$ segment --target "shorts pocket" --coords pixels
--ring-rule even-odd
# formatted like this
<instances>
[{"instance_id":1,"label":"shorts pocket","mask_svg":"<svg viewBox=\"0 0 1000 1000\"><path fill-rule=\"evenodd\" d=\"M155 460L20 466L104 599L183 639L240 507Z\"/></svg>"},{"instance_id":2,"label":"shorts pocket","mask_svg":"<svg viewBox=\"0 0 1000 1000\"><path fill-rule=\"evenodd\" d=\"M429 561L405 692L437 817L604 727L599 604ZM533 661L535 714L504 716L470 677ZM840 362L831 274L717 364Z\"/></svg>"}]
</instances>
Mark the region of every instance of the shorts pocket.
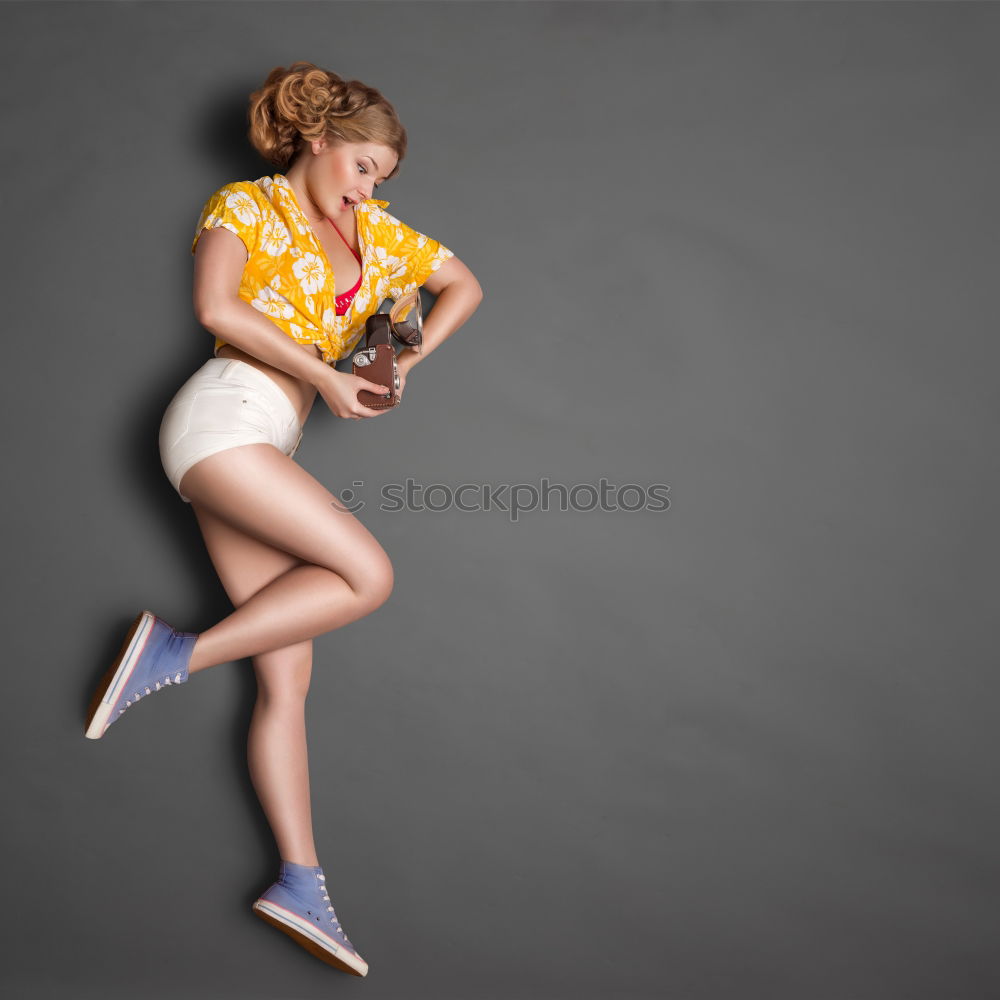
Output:
<instances>
[{"instance_id":1,"label":"shorts pocket","mask_svg":"<svg viewBox=\"0 0 1000 1000\"><path fill-rule=\"evenodd\" d=\"M216 434L237 434L248 429L259 430L263 434L268 434L266 415L261 412L251 394L242 388L226 387L203 387L196 392L188 407L185 433L206 432Z\"/></svg>"}]
</instances>

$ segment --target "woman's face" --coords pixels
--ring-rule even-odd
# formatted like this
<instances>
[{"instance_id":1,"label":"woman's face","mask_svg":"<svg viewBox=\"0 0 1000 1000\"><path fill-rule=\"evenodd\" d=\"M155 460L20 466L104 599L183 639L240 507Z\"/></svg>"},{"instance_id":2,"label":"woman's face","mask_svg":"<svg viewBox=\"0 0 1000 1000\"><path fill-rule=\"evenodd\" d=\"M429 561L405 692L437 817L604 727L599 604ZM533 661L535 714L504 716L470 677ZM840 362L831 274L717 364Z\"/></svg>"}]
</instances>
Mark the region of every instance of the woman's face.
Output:
<instances>
[{"instance_id":1,"label":"woman's face","mask_svg":"<svg viewBox=\"0 0 1000 1000\"><path fill-rule=\"evenodd\" d=\"M319 211L328 218L334 218L346 212L353 211L352 205L372 197L376 185L381 184L395 167L398 159L394 151L389 147L372 143L352 143L333 146L322 140L311 143L313 150L307 150L307 168L305 180L310 199Z\"/></svg>"}]
</instances>

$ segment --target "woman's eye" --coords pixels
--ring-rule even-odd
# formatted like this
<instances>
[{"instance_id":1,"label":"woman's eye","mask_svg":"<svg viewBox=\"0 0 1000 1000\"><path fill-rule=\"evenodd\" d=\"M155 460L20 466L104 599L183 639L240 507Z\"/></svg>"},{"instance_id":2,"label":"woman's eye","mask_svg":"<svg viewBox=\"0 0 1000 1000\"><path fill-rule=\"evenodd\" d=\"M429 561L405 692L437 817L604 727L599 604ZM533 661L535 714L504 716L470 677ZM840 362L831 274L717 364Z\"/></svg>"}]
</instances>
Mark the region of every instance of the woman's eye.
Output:
<instances>
[{"instance_id":1,"label":"woman's eye","mask_svg":"<svg viewBox=\"0 0 1000 1000\"><path fill-rule=\"evenodd\" d=\"M359 163L358 165L363 173L367 174L368 172L364 165ZM380 186L379 184L375 184L373 189L377 190Z\"/></svg>"}]
</instances>

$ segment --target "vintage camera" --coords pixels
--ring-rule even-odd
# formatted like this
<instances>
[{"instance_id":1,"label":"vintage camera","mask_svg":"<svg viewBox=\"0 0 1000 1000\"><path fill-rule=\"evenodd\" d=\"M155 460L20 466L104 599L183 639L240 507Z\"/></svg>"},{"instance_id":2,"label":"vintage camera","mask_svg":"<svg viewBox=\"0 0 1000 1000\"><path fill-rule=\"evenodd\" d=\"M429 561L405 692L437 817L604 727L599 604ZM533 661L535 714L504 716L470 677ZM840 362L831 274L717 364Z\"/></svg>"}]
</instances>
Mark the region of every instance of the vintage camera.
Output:
<instances>
[{"instance_id":1,"label":"vintage camera","mask_svg":"<svg viewBox=\"0 0 1000 1000\"><path fill-rule=\"evenodd\" d=\"M421 351L422 343L422 310L419 287L395 301L388 313L377 312L366 319L365 346L357 350L352 357L352 372L370 381L390 387L389 396L381 396L369 390L359 390L357 398L364 405L374 409L390 408L401 402L398 393L400 383L393 338L405 346Z\"/></svg>"}]
</instances>

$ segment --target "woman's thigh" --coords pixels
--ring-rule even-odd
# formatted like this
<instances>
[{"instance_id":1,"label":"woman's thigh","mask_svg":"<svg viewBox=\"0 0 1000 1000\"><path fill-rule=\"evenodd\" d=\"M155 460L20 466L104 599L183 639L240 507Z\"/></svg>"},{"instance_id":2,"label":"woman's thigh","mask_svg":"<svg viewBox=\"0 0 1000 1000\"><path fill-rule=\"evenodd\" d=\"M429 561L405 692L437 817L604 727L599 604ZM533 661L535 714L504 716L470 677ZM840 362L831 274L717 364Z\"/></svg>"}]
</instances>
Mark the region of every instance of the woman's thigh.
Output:
<instances>
[{"instance_id":1,"label":"woman's thigh","mask_svg":"<svg viewBox=\"0 0 1000 1000\"><path fill-rule=\"evenodd\" d=\"M239 607L275 579L296 566L302 565L303 561L244 533L196 502L191 503L209 555L222 585L234 607ZM252 659L260 693L269 698L292 697L305 698L310 682L312 666L313 640L309 639L283 648L256 655Z\"/></svg>"},{"instance_id":2,"label":"woman's thigh","mask_svg":"<svg viewBox=\"0 0 1000 1000\"><path fill-rule=\"evenodd\" d=\"M181 484L182 490L200 510L208 512L239 532L303 562L319 565L338 573L358 594L384 601L392 590L393 576L391 560L372 533L333 494L302 467L271 444L255 443L227 449L204 458L186 471Z\"/></svg>"}]
</instances>

